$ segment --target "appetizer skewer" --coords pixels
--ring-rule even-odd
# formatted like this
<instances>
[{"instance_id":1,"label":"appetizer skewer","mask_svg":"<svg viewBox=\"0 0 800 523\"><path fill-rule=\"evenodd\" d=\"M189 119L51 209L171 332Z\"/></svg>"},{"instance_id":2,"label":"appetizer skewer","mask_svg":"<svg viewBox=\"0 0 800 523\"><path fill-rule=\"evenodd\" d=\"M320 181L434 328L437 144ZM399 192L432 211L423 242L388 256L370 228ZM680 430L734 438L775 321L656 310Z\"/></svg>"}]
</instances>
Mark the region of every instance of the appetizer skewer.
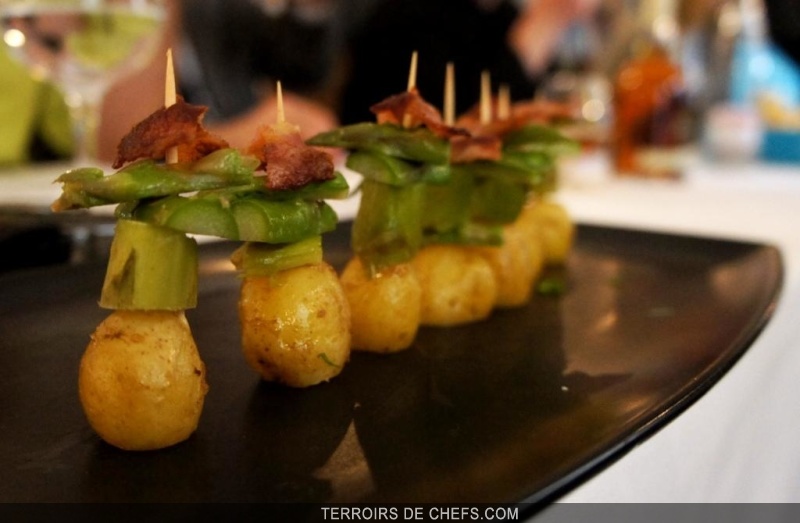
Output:
<instances>
[{"instance_id":1,"label":"appetizer skewer","mask_svg":"<svg viewBox=\"0 0 800 523\"><path fill-rule=\"evenodd\" d=\"M210 235L245 243L230 257L242 276L238 306L244 358L264 379L302 388L328 380L342 372L352 349L389 353L411 347L420 325L454 325L484 319L497 306L516 306L527 301L543 255L536 254L536 245L548 250L551 262L562 262L571 242L571 222L562 207L543 206L540 195L553 188L555 156L570 143L547 125L530 125L530 109L518 116L503 93L498 119L493 119L487 74L477 125L462 117L456 128L452 107L445 106L445 117L421 98L415 84L416 58L414 54L407 90L372 106L378 122L346 126L303 142L296 126L285 121L278 82L278 120L273 126L262 126L246 151L239 152L201 126L205 108L188 104L175 94L169 66L164 106L138 124L121 140L112 175L93 168L76 169L59 176L63 194L51 205L55 212L117 203L117 227L99 305L116 310L96 329L82 361L79 379L80 397L89 422L103 439L120 448L141 450L166 447L187 439L197 428L207 388L204 367L183 312L197 302L197 244L188 234ZM336 228L337 216L324 200L349 196L347 182L317 145L348 148L347 166L364 175L361 204L351 232L354 255L340 277L323 259L321 235ZM560 243L554 249L539 237L540 227ZM452 105L453 85L448 84L446 97Z\"/></svg>"},{"instance_id":2,"label":"appetizer skewer","mask_svg":"<svg viewBox=\"0 0 800 523\"><path fill-rule=\"evenodd\" d=\"M445 184L428 184L425 188L423 233L425 245L416 256L413 263L422 285L422 312L421 321L422 325L449 326L475 322L487 318L491 313L496 302L498 291L497 280L490 264L479 252L465 246L474 242L484 243L473 235L478 229L469 232L470 209L476 193L475 177L471 173L462 171L454 163L454 149L474 139L464 133L454 132L447 136L450 142L450 174ZM445 77L445 125L453 129L455 93L453 66L448 64Z\"/></svg>"},{"instance_id":3,"label":"appetizer skewer","mask_svg":"<svg viewBox=\"0 0 800 523\"><path fill-rule=\"evenodd\" d=\"M408 90L370 107L379 122L355 124L313 137L309 143L348 149L347 166L364 176L361 205L353 227L353 249L365 268L357 284L365 287L367 280L378 280L380 268L409 262L420 285L420 325L455 325L479 320L488 316L494 307L518 306L527 302L543 263L543 249L538 216L528 209L539 209L540 196L554 187L556 155L573 148L573 143L547 124L563 109L544 107L511 107L509 93L501 89L502 105L494 119L488 73L481 79L484 86L478 121L468 114L453 125L453 111L446 103L444 122L439 112L422 99L410 78ZM454 88L446 83L445 100L452 99ZM352 280L352 272L348 266L342 280ZM413 195L400 206L399 194ZM353 336L356 341L359 328L354 321ZM522 220L523 216L534 216L535 220ZM561 233L562 245L570 245Z\"/></svg>"},{"instance_id":4,"label":"appetizer skewer","mask_svg":"<svg viewBox=\"0 0 800 523\"><path fill-rule=\"evenodd\" d=\"M156 225L121 219L117 224L100 302L101 306L115 311L96 328L82 358L79 371L79 397L90 425L107 442L125 450L153 450L173 445L186 439L197 429L207 391L206 372L184 312L197 304L197 243L180 232ZM171 61L168 56L167 85L171 76ZM175 100L168 87L166 101Z\"/></svg>"},{"instance_id":5,"label":"appetizer skewer","mask_svg":"<svg viewBox=\"0 0 800 523\"><path fill-rule=\"evenodd\" d=\"M240 307L244 356L264 378L296 386L311 385L338 375L349 356L349 309L334 271L322 261L321 235L336 228L337 216L323 199L348 197L349 187L341 174L334 171L330 155L305 145L295 127L284 121L262 128L244 155L202 128L205 107L189 105L167 90L164 106L136 125L120 142L113 175L96 168L74 169L58 177L63 192L51 207L56 212L116 203L118 220L100 304L116 311L96 329L82 361L79 379L80 399L90 424L104 440L120 448L134 450L163 448L187 439L197 428L206 392L205 372L183 311L197 305L197 242L186 234L214 236L246 242L232 257L243 276Z\"/></svg>"},{"instance_id":6,"label":"appetizer skewer","mask_svg":"<svg viewBox=\"0 0 800 523\"><path fill-rule=\"evenodd\" d=\"M497 292L493 307L517 307L528 303L532 294L535 281L539 276L543 267L543 256L541 244L535 224L531 223L531 227L524 227L518 218L520 213L519 201L531 191L531 184L524 181L510 181L483 179L479 166L477 172L472 172L479 190L489 193L496 193L508 204L502 213L494 212L490 210L480 211L488 222L500 227L500 233L502 240L499 245L480 245L473 247L474 251L483 257L490 265L497 284ZM477 161L496 161L503 158L502 143L499 137L480 132L496 119L502 121L508 119L510 110L510 97L508 91L500 86L496 107L493 107L490 75L485 71L481 76L480 127L471 129L485 142L492 143L497 151L482 158L476 158Z\"/></svg>"},{"instance_id":7,"label":"appetizer skewer","mask_svg":"<svg viewBox=\"0 0 800 523\"><path fill-rule=\"evenodd\" d=\"M572 111L563 105L540 100L511 104L509 93L501 88L498 94L497 105L498 118L488 122L480 120L475 111L462 116L457 123L474 134L499 139L502 146L502 157L498 162L510 175L515 170L527 171L528 179L512 176L503 176L509 180L514 178L529 185L524 195L517 188L515 196L507 197L509 202L516 202L508 207L509 215L517 215L512 225L526 229L530 238L541 244L546 265L562 264L570 250L574 237L574 224L565 209L551 197L557 187L556 159L560 156L577 151L577 144L563 135L558 128L558 121L569 121L573 119Z\"/></svg>"},{"instance_id":8,"label":"appetizer skewer","mask_svg":"<svg viewBox=\"0 0 800 523\"><path fill-rule=\"evenodd\" d=\"M434 143L429 144L431 150L408 151L392 150L392 138L382 142L388 149L380 147L380 137L378 143L348 156L348 166L367 175L361 186L361 206L353 225L353 246L355 254L342 272L341 280L353 314L351 328L354 350L388 353L407 349L413 343L420 324L422 303L421 298L422 289L411 262L420 246L421 238L420 225L423 172L412 163L416 156L428 156L441 160L445 158ZM414 52L411 62L407 91L415 91L417 56ZM396 129L386 127L379 130L397 138ZM410 114L402 114L404 128L410 127ZM368 127L367 132L371 138L377 137L376 128ZM358 133L349 133L359 129L354 127L345 133L357 138Z\"/></svg>"},{"instance_id":9,"label":"appetizer skewer","mask_svg":"<svg viewBox=\"0 0 800 523\"><path fill-rule=\"evenodd\" d=\"M349 359L351 342L350 327L351 317L350 308L335 270L323 260L321 234L316 234L304 239L275 246L248 242L233 255L233 261L243 276L238 307L241 325L243 350L246 360L266 381L277 381L296 387L305 387L327 381L340 373ZM268 172L288 151L301 155L304 165L319 163L317 177L333 179L333 162L327 154L305 145L300 137L298 128L286 122L283 114L281 88L278 82L278 121L274 126L261 128L259 135L250 146L250 152L264 159Z\"/></svg>"}]
</instances>

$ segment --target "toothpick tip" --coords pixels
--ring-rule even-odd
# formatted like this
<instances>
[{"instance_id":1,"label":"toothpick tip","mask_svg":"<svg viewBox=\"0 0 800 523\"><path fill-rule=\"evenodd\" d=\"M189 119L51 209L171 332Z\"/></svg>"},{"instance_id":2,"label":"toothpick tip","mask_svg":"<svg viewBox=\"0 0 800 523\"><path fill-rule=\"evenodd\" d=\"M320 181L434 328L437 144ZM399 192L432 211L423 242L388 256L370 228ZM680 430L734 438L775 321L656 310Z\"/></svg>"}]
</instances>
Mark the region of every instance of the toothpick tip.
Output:
<instances>
[{"instance_id":1,"label":"toothpick tip","mask_svg":"<svg viewBox=\"0 0 800 523\"><path fill-rule=\"evenodd\" d=\"M452 62L446 63L445 80L444 103L444 123L449 126L453 126L455 122L455 90L454 67Z\"/></svg>"},{"instance_id":2,"label":"toothpick tip","mask_svg":"<svg viewBox=\"0 0 800 523\"><path fill-rule=\"evenodd\" d=\"M172 49L168 47L166 54L166 65L165 84L164 103L165 107L169 107L175 104L177 100L176 85L173 61L172 56ZM178 152L176 147L172 147L167 150L165 160L167 164L177 163L178 159Z\"/></svg>"},{"instance_id":3,"label":"toothpick tip","mask_svg":"<svg viewBox=\"0 0 800 523\"><path fill-rule=\"evenodd\" d=\"M489 72L485 70L481 74L480 108L480 122L485 125L491 123L492 117L492 103L491 82Z\"/></svg>"},{"instance_id":4,"label":"toothpick tip","mask_svg":"<svg viewBox=\"0 0 800 523\"><path fill-rule=\"evenodd\" d=\"M412 91L416 86L417 75L418 61L418 51L414 50L412 53L408 79L407 90Z\"/></svg>"},{"instance_id":5,"label":"toothpick tip","mask_svg":"<svg viewBox=\"0 0 800 523\"><path fill-rule=\"evenodd\" d=\"M276 96L277 112L276 119L278 123L285 123L285 117L284 104L282 90L282 85L280 79L276 83Z\"/></svg>"}]
</instances>

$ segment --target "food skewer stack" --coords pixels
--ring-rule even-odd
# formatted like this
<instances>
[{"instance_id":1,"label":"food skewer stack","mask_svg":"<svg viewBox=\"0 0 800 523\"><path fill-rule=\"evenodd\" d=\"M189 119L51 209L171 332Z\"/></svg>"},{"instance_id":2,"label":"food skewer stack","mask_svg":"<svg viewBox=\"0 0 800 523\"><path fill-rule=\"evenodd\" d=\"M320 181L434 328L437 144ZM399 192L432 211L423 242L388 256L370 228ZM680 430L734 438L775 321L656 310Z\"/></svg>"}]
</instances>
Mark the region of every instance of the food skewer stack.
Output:
<instances>
[{"instance_id":1,"label":"food skewer stack","mask_svg":"<svg viewBox=\"0 0 800 523\"><path fill-rule=\"evenodd\" d=\"M457 169L466 169L472 177L479 199L473 199L472 217L481 223L500 228L498 244L475 247L491 265L499 286L495 307L517 307L528 303L545 265L563 263L573 241L574 225L562 207L548 197L556 189L557 157L575 150L577 145L560 134L552 124L554 119L570 117L567 107L538 101L512 105L507 86L500 86L496 100L492 97L489 74L485 71L481 79L481 97L477 119L471 114L464 115L456 124L467 129L483 150L478 156L467 153L466 162L458 164ZM557 217L549 221L541 219L545 215Z\"/></svg>"},{"instance_id":2,"label":"food skewer stack","mask_svg":"<svg viewBox=\"0 0 800 523\"><path fill-rule=\"evenodd\" d=\"M242 153L202 128L205 107L189 105L174 94L172 71L167 67L166 105L135 126L121 141L113 175L96 168L76 168L58 177L63 192L51 207L56 212L116 203L118 219L100 305L115 310L96 330L82 360L79 378L80 398L90 424L106 442L126 450L146 450L166 447L187 439L197 428L207 388L205 372L183 311L197 305L197 242L187 235L206 235L245 242L231 257L242 275L239 308L244 357L263 378L298 387L313 385L339 374L349 357L349 308L334 270L322 261L321 235L336 228L337 216L323 200L348 197L349 187L327 153L305 145L297 128L280 117L274 126L262 126L248 149ZM301 322L301 311L309 312Z\"/></svg>"},{"instance_id":3,"label":"food skewer stack","mask_svg":"<svg viewBox=\"0 0 800 523\"><path fill-rule=\"evenodd\" d=\"M397 129L380 123L358 125L342 130L344 139L358 142L363 138L365 147L350 152L346 165L366 176L360 188L361 196L359 211L353 224L352 241L354 255L343 271L341 280L353 313L352 333L354 350L388 353L406 349L413 343L421 321L422 289L415 270L411 264L421 245L422 198L425 178L440 175L435 167L426 170L425 165L445 166L446 155L441 143L431 136L421 137L416 143L412 138L409 149L404 149L399 139L412 124L412 113L403 111L390 116L395 124L403 124ZM413 53L406 93L411 97L416 91L417 54ZM311 143L326 144L326 135L318 135ZM381 131L388 133L380 138Z\"/></svg>"},{"instance_id":4,"label":"food skewer stack","mask_svg":"<svg viewBox=\"0 0 800 523\"><path fill-rule=\"evenodd\" d=\"M277 83L278 119L273 125L263 125L245 151L236 150L201 125L206 108L185 103L177 94L169 54L164 106L133 127L120 143L113 173L107 176L98 168L78 168L59 176L63 194L51 205L55 212L114 204L118 220L99 305L115 311L96 328L82 360L79 376L80 399L91 426L108 443L130 451L163 448L185 440L196 430L207 390L206 373L184 312L197 304L198 270L197 244L191 235L205 235L243 242L230 258L242 277L238 307L244 360L265 380L306 388L340 375L353 349L386 353L410 348L421 325L448 326L483 320L497 307L516 307L527 302L543 261L562 263L572 242L572 224L562 207L545 199L554 186L556 156L573 145L548 124L560 110L511 103L503 89L495 111L487 73L477 119L470 113L455 121L451 65L447 71L445 118L416 89L416 58L414 53L407 90L371 106L377 120L334 129L303 142L298 130L283 114L281 86ZM347 148L347 167L363 175L359 210L352 227L353 256L340 276L323 259L321 235L336 228L337 216L325 200L349 197L349 188L343 176L334 169L331 156L315 146Z\"/></svg>"},{"instance_id":5,"label":"food skewer stack","mask_svg":"<svg viewBox=\"0 0 800 523\"><path fill-rule=\"evenodd\" d=\"M156 225L130 220L118 220L100 301L102 307L115 311L97 327L82 358L79 373L79 395L88 420L96 432L108 443L127 450L148 450L166 447L185 440L196 430L208 388L204 363L201 359L184 312L197 304L197 243L184 233ZM170 53L168 53L165 104L167 108L176 103ZM172 147L166 151L166 164L177 164L177 149Z\"/></svg>"},{"instance_id":6,"label":"food skewer stack","mask_svg":"<svg viewBox=\"0 0 800 523\"><path fill-rule=\"evenodd\" d=\"M323 260L321 233L277 247L249 242L234 253L233 260L243 277L239 305L243 349L246 360L266 381L277 381L295 387L306 387L327 381L340 373L350 357L350 308L334 269ZM299 137L299 129L284 120L280 83L278 83L278 120L274 128L263 128L251 147L252 152L267 158L267 170L271 168L270 159L278 146L290 145L295 151L304 150L311 156L302 161L322 161L333 174L333 165L330 157L305 145ZM282 143L287 137L291 140L289 144Z\"/></svg>"},{"instance_id":7,"label":"food skewer stack","mask_svg":"<svg viewBox=\"0 0 800 523\"><path fill-rule=\"evenodd\" d=\"M344 148L349 152L346 166L362 175L361 205L353 224L352 246L355 254L342 277L355 317L364 321L352 323L353 348L388 353L410 347L419 325L451 326L485 319L495 307L520 306L528 301L543 259L559 263L571 243L572 225L567 214L558 214L560 228L556 233L540 219L545 195L555 187L556 156L577 147L549 124L555 119L569 115L562 107L533 104L511 105L507 92L499 98L506 100L500 111L504 119L494 119L488 73L484 75L478 118L467 113L453 125L453 110L449 101L444 108L445 118L421 97L412 79L417 57L413 56L408 89L370 107L378 122L359 123L317 135L308 142L320 146ZM403 268L403 301L390 301L401 294L371 290L386 285L388 271ZM562 249L551 255L544 238L556 237ZM451 100L454 87L447 81L445 100ZM412 320L417 317L416 295L420 298L418 324ZM554 209L564 210L555 204L546 203Z\"/></svg>"},{"instance_id":8,"label":"food skewer stack","mask_svg":"<svg viewBox=\"0 0 800 523\"><path fill-rule=\"evenodd\" d=\"M496 302L498 291L497 280L490 264L472 245L502 244L499 232L483 223L472 219L473 207L480 199L474 173L464 169L466 165L482 157L494 158L497 146L452 126L454 110L447 106L455 103L453 78L446 70L445 101L444 109L449 119L443 123L456 131L447 136L450 147L450 173L446 183L427 185L423 208L423 232L425 245L414 260L414 267L422 283L422 325L451 326L483 320L489 316ZM488 121L491 117L488 97L480 100L480 117ZM482 83L485 89L487 85L485 74Z\"/></svg>"}]
</instances>

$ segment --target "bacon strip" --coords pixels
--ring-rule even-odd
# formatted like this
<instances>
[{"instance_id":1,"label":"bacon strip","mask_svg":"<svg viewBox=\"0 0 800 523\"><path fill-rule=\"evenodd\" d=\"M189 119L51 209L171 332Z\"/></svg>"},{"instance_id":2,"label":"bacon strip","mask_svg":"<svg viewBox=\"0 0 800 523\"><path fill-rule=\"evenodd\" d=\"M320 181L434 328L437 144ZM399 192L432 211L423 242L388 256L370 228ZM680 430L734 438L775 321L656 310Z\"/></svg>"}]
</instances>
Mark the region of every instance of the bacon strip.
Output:
<instances>
[{"instance_id":1,"label":"bacon strip","mask_svg":"<svg viewBox=\"0 0 800 523\"><path fill-rule=\"evenodd\" d=\"M451 146L450 161L455 164L460 163L467 163L479 160L499 160L502 156L502 141L497 136L455 136L450 140Z\"/></svg>"},{"instance_id":2,"label":"bacon strip","mask_svg":"<svg viewBox=\"0 0 800 523\"><path fill-rule=\"evenodd\" d=\"M118 145L117 155L112 168L119 168L128 163L141 158L160 160L166 158L166 152L172 147L178 147L179 162L192 162L214 151L229 146L226 141L208 132L201 123L208 108L187 103L179 96L176 103L166 108L161 108L134 126Z\"/></svg>"},{"instance_id":3,"label":"bacon strip","mask_svg":"<svg viewBox=\"0 0 800 523\"><path fill-rule=\"evenodd\" d=\"M472 134L478 136L495 136L501 138L507 134L526 125L537 124L547 125L559 120L570 120L575 119L574 109L568 105L544 100L515 103L511 108L511 115L505 120L494 120L488 124L481 124L479 116L479 106L474 107L458 119L457 126L466 129Z\"/></svg>"},{"instance_id":4,"label":"bacon strip","mask_svg":"<svg viewBox=\"0 0 800 523\"><path fill-rule=\"evenodd\" d=\"M265 169L265 185L268 189L277 190L288 190L300 188L310 183L329 180L335 177L333 161L331 156L326 152L307 145L303 140L296 126L284 123L273 126L262 126L257 135L248 148L248 153L258 157Z\"/></svg>"},{"instance_id":5,"label":"bacon strip","mask_svg":"<svg viewBox=\"0 0 800 523\"><path fill-rule=\"evenodd\" d=\"M417 89L413 89L389 97L370 107L371 112L376 115L378 123L391 123L413 127L422 125L426 127L439 137L446 138L453 136L468 134L465 130L445 125L439 110L422 98Z\"/></svg>"},{"instance_id":6,"label":"bacon strip","mask_svg":"<svg viewBox=\"0 0 800 523\"><path fill-rule=\"evenodd\" d=\"M546 100L535 100L514 104L511 109L511 120L520 120L524 123L545 124L553 123L559 120L572 120L576 119L576 108L570 105Z\"/></svg>"}]
</instances>

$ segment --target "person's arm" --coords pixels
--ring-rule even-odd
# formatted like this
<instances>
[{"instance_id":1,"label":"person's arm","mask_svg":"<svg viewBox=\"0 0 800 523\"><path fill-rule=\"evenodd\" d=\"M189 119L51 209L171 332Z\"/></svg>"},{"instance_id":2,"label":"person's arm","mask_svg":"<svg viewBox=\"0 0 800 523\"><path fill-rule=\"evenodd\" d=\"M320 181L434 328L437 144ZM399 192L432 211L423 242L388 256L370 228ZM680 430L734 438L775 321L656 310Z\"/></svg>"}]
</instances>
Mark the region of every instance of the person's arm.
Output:
<instances>
[{"instance_id":1,"label":"person's arm","mask_svg":"<svg viewBox=\"0 0 800 523\"><path fill-rule=\"evenodd\" d=\"M563 33L570 25L574 21L590 15L599 4L601 0L528 0L523 7L518 18L509 30L508 41L528 75L533 78L542 73L547 67L554 54Z\"/></svg>"},{"instance_id":2,"label":"person's arm","mask_svg":"<svg viewBox=\"0 0 800 523\"><path fill-rule=\"evenodd\" d=\"M205 125L209 131L222 137L234 147L243 148L247 146L256 134L256 130L262 125L276 123L277 113L277 104L274 94L269 94L262 98L255 107L241 115L224 121L212 123ZM307 138L321 132L331 130L339 124L333 110L308 98L283 90L283 102L286 121L296 124L300 129L301 136Z\"/></svg>"},{"instance_id":3,"label":"person's arm","mask_svg":"<svg viewBox=\"0 0 800 523\"><path fill-rule=\"evenodd\" d=\"M164 105L164 97L166 62L166 51L175 47L178 23L180 19L179 2L167 0L168 13L163 37L150 61L143 69L134 71L113 84L104 98L98 133L97 153L100 160L111 163L116 156L117 145L125 134L129 132L134 125Z\"/></svg>"},{"instance_id":4,"label":"person's arm","mask_svg":"<svg viewBox=\"0 0 800 523\"><path fill-rule=\"evenodd\" d=\"M137 123L164 104L166 52L168 48L174 48L176 54L181 52L177 40L180 2L170 2L171 9L165 37L150 63L144 69L117 82L110 90L104 103L98 147L100 159L110 162L116 155L116 147L120 140ZM222 121L204 122L206 129L226 140L234 147L245 148L255 135L259 125L275 123L277 111L273 90L269 88L255 106L246 112ZM286 119L300 126L302 136L307 137L335 127L338 123L333 111L324 105L284 89L283 94Z\"/></svg>"}]
</instances>

